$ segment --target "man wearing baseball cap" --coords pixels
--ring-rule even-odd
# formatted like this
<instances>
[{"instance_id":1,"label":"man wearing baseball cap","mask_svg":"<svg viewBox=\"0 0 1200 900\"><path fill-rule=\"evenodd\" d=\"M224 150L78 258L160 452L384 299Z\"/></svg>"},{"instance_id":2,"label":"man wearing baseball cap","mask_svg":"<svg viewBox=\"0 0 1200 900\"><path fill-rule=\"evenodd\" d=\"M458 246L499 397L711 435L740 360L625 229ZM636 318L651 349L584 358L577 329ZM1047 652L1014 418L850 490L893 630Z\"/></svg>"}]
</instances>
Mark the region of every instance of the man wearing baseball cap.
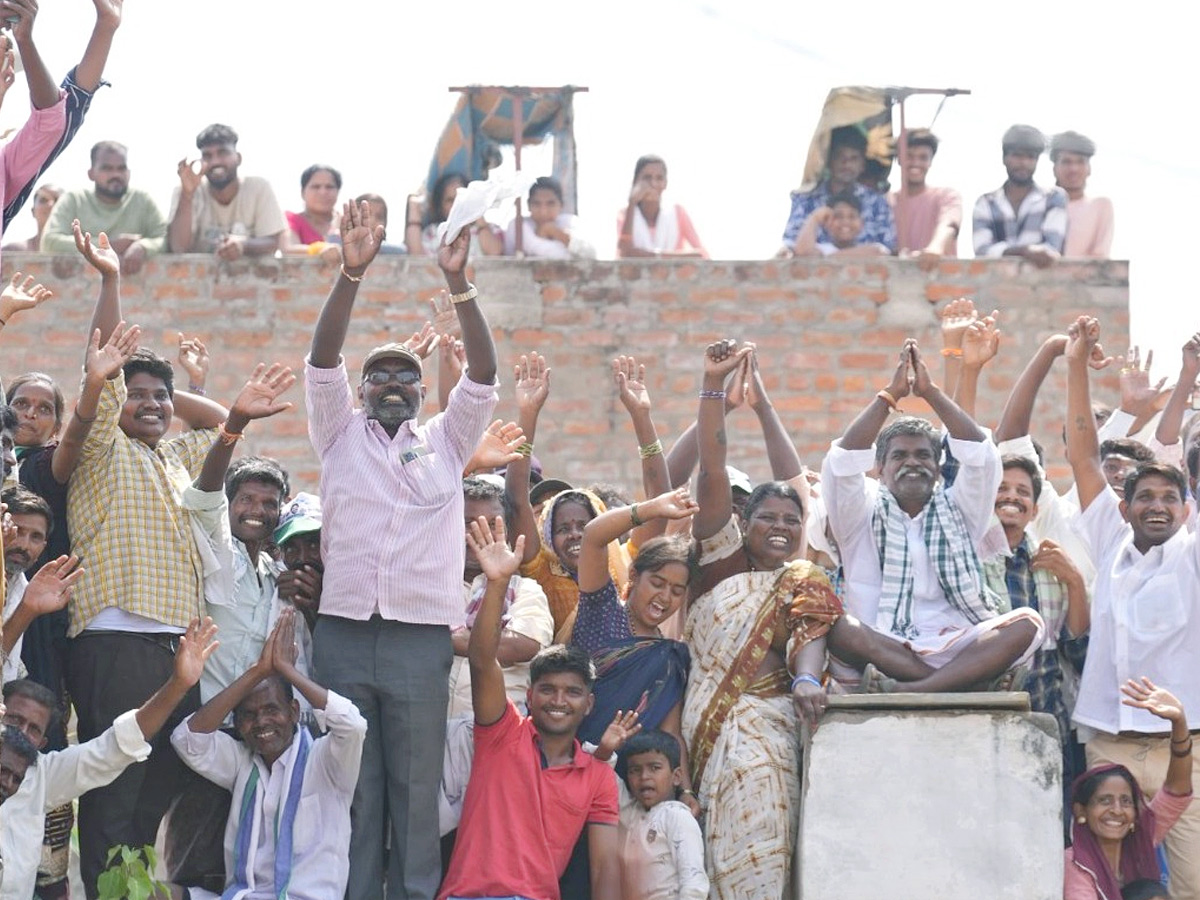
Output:
<instances>
[{"instance_id":1,"label":"man wearing baseball cap","mask_svg":"<svg viewBox=\"0 0 1200 900\"><path fill-rule=\"evenodd\" d=\"M302 492L284 504L273 539L280 552L285 569L277 575L277 586L280 599L292 603L303 616L310 632L315 627L323 584L324 568L320 548L322 517L320 498L310 493Z\"/></svg>"},{"instance_id":2,"label":"man wearing baseball cap","mask_svg":"<svg viewBox=\"0 0 1200 900\"><path fill-rule=\"evenodd\" d=\"M1057 185L1065 191L1068 197L1068 227L1064 257L1109 259L1114 227L1113 205L1108 197L1085 197L1086 184L1091 174L1091 159L1096 149L1094 141L1072 130L1056 134L1050 141L1050 156Z\"/></svg>"},{"instance_id":3,"label":"man wearing baseball cap","mask_svg":"<svg viewBox=\"0 0 1200 900\"><path fill-rule=\"evenodd\" d=\"M452 651L450 628L465 621L460 579L464 564L462 471L491 419L497 400L495 350L487 323L465 274L470 233L464 230L439 248L438 256L462 332L467 364L443 411L422 425L416 421L424 395L421 360L403 344L385 344L366 355L357 386L352 385L341 353L359 285L385 236L366 203L346 205L340 226L344 264L319 317L305 371L310 438L321 464L321 548L324 567L319 624L314 637L314 665L323 684L354 702L369 723L353 805L347 900L379 899L384 881L388 900L434 898L442 871L437 821ZM385 873L384 835L392 836Z\"/></svg>"},{"instance_id":4,"label":"man wearing baseball cap","mask_svg":"<svg viewBox=\"0 0 1200 900\"><path fill-rule=\"evenodd\" d=\"M1018 124L1008 128L1002 140L1003 162L1007 171L1007 180L1000 188L979 198L974 206L973 221L974 248L976 257L1021 256L1040 267L1047 267L1062 254L1067 231L1067 196L1061 188L1042 189L1033 180L1039 158L1046 148L1046 139L1039 130L1031 126Z\"/></svg>"}]
</instances>

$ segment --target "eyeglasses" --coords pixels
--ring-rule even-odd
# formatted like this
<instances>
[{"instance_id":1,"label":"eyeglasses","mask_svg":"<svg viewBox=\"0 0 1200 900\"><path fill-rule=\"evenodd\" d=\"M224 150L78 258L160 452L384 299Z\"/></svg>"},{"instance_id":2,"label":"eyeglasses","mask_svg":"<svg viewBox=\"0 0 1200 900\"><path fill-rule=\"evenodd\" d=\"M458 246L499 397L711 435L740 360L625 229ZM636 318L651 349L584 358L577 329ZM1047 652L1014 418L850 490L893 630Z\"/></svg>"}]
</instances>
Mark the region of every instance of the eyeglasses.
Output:
<instances>
[{"instance_id":1,"label":"eyeglasses","mask_svg":"<svg viewBox=\"0 0 1200 900\"><path fill-rule=\"evenodd\" d=\"M386 384L394 380L403 385L411 385L421 381L420 373L411 369L403 369L396 371L389 371L376 369L369 372L365 375L363 380L377 386Z\"/></svg>"}]
</instances>

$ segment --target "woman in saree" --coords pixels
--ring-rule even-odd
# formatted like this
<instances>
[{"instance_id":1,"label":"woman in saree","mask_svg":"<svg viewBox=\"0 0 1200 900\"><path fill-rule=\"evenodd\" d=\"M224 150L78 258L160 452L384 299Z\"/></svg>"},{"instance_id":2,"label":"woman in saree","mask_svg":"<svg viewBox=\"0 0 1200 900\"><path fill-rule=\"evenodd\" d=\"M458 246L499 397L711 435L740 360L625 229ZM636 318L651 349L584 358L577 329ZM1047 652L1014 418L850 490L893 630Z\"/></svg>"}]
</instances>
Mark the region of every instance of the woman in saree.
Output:
<instances>
[{"instance_id":1,"label":"woman in saree","mask_svg":"<svg viewBox=\"0 0 1200 900\"><path fill-rule=\"evenodd\" d=\"M681 721L690 756L691 774L706 821L706 862L714 900L775 900L789 895L799 802L798 713L814 728L826 704L821 679L825 666L825 636L843 612L826 574L807 560L794 560L803 536L804 505L794 487L778 481L760 485L750 494L741 517L734 517L726 464L724 383L729 375L753 353L753 347L723 340L706 349L697 431L700 449L699 510L692 521L700 568L691 583L684 635L691 653L691 667Z\"/></svg>"}]
</instances>

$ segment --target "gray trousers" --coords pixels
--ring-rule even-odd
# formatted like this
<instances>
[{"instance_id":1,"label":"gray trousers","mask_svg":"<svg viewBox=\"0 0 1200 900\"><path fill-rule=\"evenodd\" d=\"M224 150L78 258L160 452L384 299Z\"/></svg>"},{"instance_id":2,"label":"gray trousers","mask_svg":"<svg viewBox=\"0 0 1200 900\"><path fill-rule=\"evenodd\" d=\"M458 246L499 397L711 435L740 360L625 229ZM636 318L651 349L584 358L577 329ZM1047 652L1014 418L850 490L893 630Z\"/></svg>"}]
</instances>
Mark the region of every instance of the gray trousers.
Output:
<instances>
[{"instance_id":1,"label":"gray trousers","mask_svg":"<svg viewBox=\"0 0 1200 900\"><path fill-rule=\"evenodd\" d=\"M439 885L441 868L438 816L438 795L444 753L449 673L453 656L449 630L446 626L417 625L374 618L362 622L321 614L314 633L314 666L319 682L354 702L368 723L359 778L351 810L350 869L346 900L383 900L386 877L386 900L434 900ZM385 873L384 849L389 821L391 838Z\"/></svg>"}]
</instances>

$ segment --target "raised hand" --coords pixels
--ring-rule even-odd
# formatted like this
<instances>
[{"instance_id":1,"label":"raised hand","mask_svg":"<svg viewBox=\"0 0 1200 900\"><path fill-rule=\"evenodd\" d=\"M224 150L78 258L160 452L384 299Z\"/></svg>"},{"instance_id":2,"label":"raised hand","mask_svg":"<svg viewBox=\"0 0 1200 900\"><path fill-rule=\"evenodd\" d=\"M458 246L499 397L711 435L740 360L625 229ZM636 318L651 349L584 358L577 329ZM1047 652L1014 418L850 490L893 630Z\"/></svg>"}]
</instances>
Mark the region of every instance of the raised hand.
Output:
<instances>
[{"instance_id":1,"label":"raised hand","mask_svg":"<svg viewBox=\"0 0 1200 900\"><path fill-rule=\"evenodd\" d=\"M1068 339L1065 354L1068 360L1087 361L1090 365L1093 360L1093 348L1099 346L1100 328L1098 320L1089 316L1081 316L1069 326L1067 333Z\"/></svg>"},{"instance_id":2,"label":"raised hand","mask_svg":"<svg viewBox=\"0 0 1200 900\"><path fill-rule=\"evenodd\" d=\"M468 473L499 468L513 462L521 456L519 448L525 441L524 433L518 424L514 422L505 423L500 419L496 419L486 429L465 469Z\"/></svg>"},{"instance_id":3,"label":"raised hand","mask_svg":"<svg viewBox=\"0 0 1200 900\"><path fill-rule=\"evenodd\" d=\"M33 276L23 277L22 273L15 272L10 283L0 294L0 319L7 323L16 313L35 308L53 297L53 292L39 283L35 284Z\"/></svg>"},{"instance_id":4,"label":"raised hand","mask_svg":"<svg viewBox=\"0 0 1200 900\"><path fill-rule=\"evenodd\" d=\"M439 336L438 346L441 352L442 364L448 374L455 382L460 378L466 365L465 346L461 340L448 333L444 333Z\"/></svg>"},{"instance_id":5,"label":"raised hand","mask_svg":"<svg viewBox=\"0 0 1200 900\"><path fill-rule=\"evenodd\" d=\"M41 567L29 581L20 604L36 615L43 615L65 608L70 599L72 587L85 572L79 565L79 557L63 555Z\"/></svg>"},{"instance_id":6,"label":"raised hand","mask_svg":"<svg viewBox=\"0 0 1200 900\"><path fill-rule=\"evenodd\" d=\"M0 0L0 18L10 23L13 36L17 43L27 42L31 39L33 26L38 10L36 0Z\"/></svg>"},{"instance_id":7,"label":"raised hand","mask_svg":"<svg viewBox=\"0 0 1200 900\"><path fill-rule=\"evenodd\" d=\"M1129 707L1145 709L1155 716L1171 722L1185 721L1185 713L1181 702L1166 689L1157 687L1149 678L1143 676L1140 680L1130 679L1120 688L1124 696L1122 703Z\"/></svg>"},{"instance_id":8,"label":"raised hand","mask_svg":"<svg viewBox=\"0 0 1200 900\"><path fill-rule=\"evenodd\" d=\"M749 374L750 357L748 355L742 362L729 379L725 387L726 393L725 405L728 412L741 406L746 401L747 389L747 381Z\"/></svg>"},{"instance_id":9,"label":"raised hand","mask_svg":"<svg viewBox=\"0 0 1200 900\"><path fill-rule=\"evenodd\" d=\"M507 581L518 570L524 550L524 535L517 536L515 548L510 548L506 541L506 534L503 517L497 516L490 525L485 517L481 516L469 524L466 536L468 545L475 554L481 570L489 581Z\"/></svg>"},{"instance_id":10,"label":"raised hand","mask_svg":"<svg viewBox=\"0 0 1200 900\"><path fill-rule=\"evenodd\" d=\"M645 366L639 364L634 356L620 356L612 360L612 370L619 397L623 405L631 415L641 412L649 412L651 408L651 400L645 385Z\"/></svg>"},{"instance_id":11,"label":"raised hand","mask_svg":"<svg viewBox=\"0 0 1200 900\"><path fill-rule=\"evenodd\" d=\"M0 47L4 47L3 54L0 58L0 104L4 97L15 81L15 53L7 44L7 37L2 37L3 43Z\"/></svg>"},{"instance_id":12,"label":"raised hand","mask_svg":"<svg viewBox=\"0 0 1200 900\"><path fill-rule=\"evenodd\" d=\"M178 361L189 377L189 386L203 387L206 383L207 376L210 368L210 358L206 348L202 341L197 337L188 338L180 332L179 339Z\"/></svg>"},{"instance_id":13,"label":"raised hand","mask_svg":"<svg viewBox=\"0 0 1200 900\"><path fill-rule=\"evenodd\" d=\"M916 346L915 338L907 338L899 354L898 363L891 380L886 390L896 402L909 394L912 388L912 348Z\"/></svg>"},{"instance_id":14,"label":"raised hand","mask_svg":"<svg viewBox=\"0 0 1200 900\"><path fill-rule=\"evenodd\" d=\"M1057 543L1048 539L1041 542L1030 561L1030 567L1035 570L1042 569L1047 571L1063 584L1067 584L1074 580L1082 581L1082 574L1067 552Z\"/></svg>"},{"instance_id":15,"label":"raised hand","mask_svg":"<svg viewBox=\"0 0 1200 900\"><path fill-rule=\"evenodd\" d=\"M97 22L105 22L114 28L120 25L123 12L123 0L93 0L97 15Z\"/></svg>"},{"instance_id":16,"label":"raised hand","mask_svg":"<svg viewBox=\"0 0 1200 900\"><path fill-rule=\"evenodd\" d=\"M384 238L385 230L382 225L376 223L368 203L364 201L360 204L349 202L344 203L340 226L341 232L343 265L346 270L355 270L351 273L359 277L375 257Z\"/></svg>"},{"instance_id":17,"label":"raised hand","mask_svg":"<svg viewBox=\"0 0 1200 900\"><path fill-rule=\"evenodd\" d=\"M6 545L11 543L17 539L18 535L18 529L16 524L8 510L7 504L0 503L0 542Z\"/></svg>"},{"instance_id":18,"label":"raised hand","mask_svg":"<svg viewBox=\"0 0 1200 900\"><path fill-rule=\"evenodd\" d=\"M953 349L961 348L966 330L977 317L976 309L972 300L964 297L950 301L941 313L941 328L943 347Z\"/></svg>"},{"instance_id":19,"label":"raised hand","mask_svg":"<svg viewBox=\"0 0 1200 900\"><path fill-rule=\"evenodd\" d=\"M642 726L638 721L639 716L636 711L626 711L618 710L612 721L606 728L598 744L594 755L597 759L606 760L621 750L627 741L641 730Z\"/></svg>"},{"instance_id":20,"label":"raised hand","mask_svg":"<svg viewBox=\"0 0 1200 900\"><path fill-rule=\"evenodd\" d=\"M298 650L295 631L295 609L285 607L281 611L276 625L272 647L272 669L281 675L285 675L294 668L298 655Z\"/></svg>"},{"instance_id":21,"label":"raised hand","mask_svg":"<svg viewBox=\"0 0 1200 900\"><path fill-rule=\"evenodd\" d=\"M751 409L759 412L769 401L759 367L758 352L756 351L748 358L746 388L746 400Z\"/></svg>"},{"instance_id":22,"label":"raised hand","mask_svg":"<svg viewBox=\"0 0 1200 900\"><path fill-rule=\"evenodd\" d=\"M1153 357L1153 349L1148 352L1144 366L1142 365L1139 347L1135 345L1129 349L1128 355L1117 357L1121 395L1120 408L1138 418L1149 417L1166 399L1171 391L1163 389L1167 379L1163 377L1154 387L1150 387L1150 375Z\"/></svg>"},{"instance_id":23,"label":"raised hand","mask_svg":"<svg viewBox=\"0 0 1200 900\"><path fill-rule=\"evenodd\" d=\"M1182 353L1181 380L1187 378L1194 382L1200 374L1200 332L1197 332L1183 345Z\"/></svg>"},{"instance_id":24,"label":"raised hand","mask_svg":"<svg viewBox=\"0 0 1200 900\"><path fill-rule=\"evenodd\" d=\"M997 355L1001 333L996 326L998 311L993 311L991 315L976 320L968 326L962 337L963 363L964 367L980 369Z\"/></svg>"},{"instance_id":25,"label":"raised hand","mask_svg":"<svg viewBox=\"0 0 1200 900\"><path fill-rule=\"evenodd\" d=\"M699 505L691 496L687 485L665 493L643 504L647 508L646 512L654 517L675 520L691 517L699 511Z\"/></svg>"},{"instance_id":26,"label":"raised hand","mask_svg":"<svg viewBox=\"0 0 1200 900\"><path fill-rule=\"evenodd\" d=\"M193 196L200 185L203 178L207 173L209 167L207 163L200 160L188 160L185 156L177 165L177 172L180 179L181 191L184 195Z\"/></svg>"},{"instance_id":27,"label":"raised hand","mask_svg":"<svg viewBox=\"0 0 1200 900\"><path fill-rule=\"evenodd\" d=\"M258 363L250 379L244 386L231 407L231 415L236 414L251 420L269 417L291 408L293 404L289 402L277 402L277 398L294 384L296 379L290 368L274 362L269 368L264 363Z\"/></svg>"},{"instance_id":28,"label":"raised hand","mask_svg":"<svg viewBox=\"0 0 1200 900\"><path fill-rule=\"evenodd\" d=\"M138 348L141 328L136 325L127 328L122 320L116 327L105 344L100 346L100 329L95 329L91 336L85 358L85 377L97 384L114 377Z\"/></svg>"},{"instance_id":29,"label":"raised hand","mask_svg":"<svg viewBox=\"0 0 1200 900\"><path fill-rule=\"evenodd\" d=\"M438 248L437 255L439 266L446 275L453 275L460 274L465 270L468 260L471 230L465 226L451 244L442 243Z\"/></svg>"},{"instance_id":30,"label":"raised hand","mask_svg":"<svg viewBox=\"0 0 1200 900\"><path fill-rule=\"evenodd\" d=\"M718 378L723 381L728 375L736 370L750 354L754 352L755 346L751 343L747 343L740 346L735 339L726 339L709 344L705 350L704 363L704 376Z\"/></svg>"},{"instance_id":31,"label":"raised hand","mask_svg":"<svg viewBox=\"0 0 1200 900\"><path fill-rule=\"evenodd\" d=\"M909 349L909 353L911 361L911 369L913 374L912 391L916 396L924 398L928 396L930 392L936 390L936 386L933 382L931 376L918 347L914 339Z\"/></svg>"},{"instance_id":32,"label":"raised hand","mask_svg":"<svg viewBox=\"0 0 1200 900\"><path fill-rule=\"evenodd\" d=\"M194 618L189 625L186 633L180 637L174 663L174 673L179 682L191 686L199 682L206 662L220 644L216 639L218 627L209 616L202 619Z\"/></svg>"},{"instance_id":33,"label":"raised hand","mask_svg":"<svg viewBox=\"0 0 1200 900\"><path fill-rule=\"evenodd\" d=\"M403 344L423 361L438 347L439 337L438 333L430 322L426 322L420 330L412 334Z\"/></svg>"},{"instance_id":34,"label":"raised hand","mask_svg":"<svg viewBox=\"0 0 1200 900\"><path fill-rule=\"evenodd\" d=\"M107 235L103 232L99 233L97 240L93 243L90 232L84 233L77 218L73 223L73 230L76 248L85 259L103 276L110 276L118 274L120 270L120 258L116 252L111 246Z\"/></svg>"},{"instance_id":35,"label":"raised hand","mask_svg":"<svg viewBox=\"0 0 1200 900\"><path fill-rule=\"evenodd\" d=\"M546 364L545 358L535 352L522 356L514 367L514 374L517 404L519 409L524 412L539 413L549 395L551 370Z\"/></svg>"},{"instance_id":36,"label":"raised hand","mask_svg":"<svg viewBox=\"0 0 1200 900\"><path fill-rule=\"evenodd\" d=\"M441 291L437 296L429 298L429 303L431 308L432 324L434 330L441 335L449 335L456 338L461 337L461 324L446 291Z\"/></svg>"}]
</instances>

